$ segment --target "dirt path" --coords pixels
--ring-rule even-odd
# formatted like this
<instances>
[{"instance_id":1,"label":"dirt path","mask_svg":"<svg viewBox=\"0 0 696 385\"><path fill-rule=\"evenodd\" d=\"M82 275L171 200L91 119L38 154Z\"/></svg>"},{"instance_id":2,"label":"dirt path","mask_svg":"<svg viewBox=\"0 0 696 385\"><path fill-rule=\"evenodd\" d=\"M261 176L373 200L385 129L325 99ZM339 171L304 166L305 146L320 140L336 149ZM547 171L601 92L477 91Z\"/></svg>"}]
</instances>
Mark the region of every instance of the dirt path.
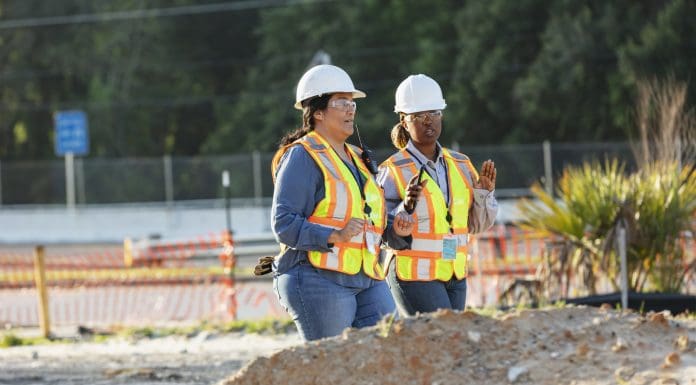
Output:
<instances>
[{"instance_id":1,"label":"dirt path","mask_svg":"<svg viewBox=\"0 0 696 385\"><path fill-rule=\"evenodd\" d=\"M245 363L261 355L267 355L281 349L302 343L296 333L277 336L266 336L234 333L223 335L211 335L204 332L192 338L180 337L169 337L134 341L114 340L104 343L83 343L17 347L0 349L0 384L25 385L44 384L89 385L110 385L133 384L137 385L196 384L212 384L239 370Z\"/></svg>"}]
</instances>

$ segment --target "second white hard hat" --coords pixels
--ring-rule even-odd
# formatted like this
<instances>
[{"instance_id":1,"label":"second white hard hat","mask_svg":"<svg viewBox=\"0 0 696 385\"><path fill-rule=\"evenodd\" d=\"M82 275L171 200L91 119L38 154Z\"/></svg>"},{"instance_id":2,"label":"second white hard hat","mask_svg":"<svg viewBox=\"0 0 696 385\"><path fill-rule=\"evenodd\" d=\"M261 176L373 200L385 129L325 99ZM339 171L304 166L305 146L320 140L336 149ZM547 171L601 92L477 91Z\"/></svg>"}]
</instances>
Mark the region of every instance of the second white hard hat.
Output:
<instances>
[{"instance_id":1,"label":"second white hard hat","mask_svg":"<svg viewBox=\"0 0 696 385\"><path fill-rule=\"evenodd\" d=\"M364 92L357 90L348 74L342 69L336 66L326 64L313 67L304 74L298 83L296 93L296 101L294 107L301 110L303 101L310 98L328 94L343 92L352 93L353 98L362 98L366 96Z\"/></svg>"},{"instance_id":2,"label":"second white hard hat","mask_svg":"<svg viewBox=\"0 0 696 385\"><path fill-rule=\"evenodd\" d=\"M411 75L400 83L396 91L395 98L395 112L400 112L408 114L418 112L445 109L446 105L441 89L437 82L431 78L422 74Z\"/></svg>"}]
</instances>

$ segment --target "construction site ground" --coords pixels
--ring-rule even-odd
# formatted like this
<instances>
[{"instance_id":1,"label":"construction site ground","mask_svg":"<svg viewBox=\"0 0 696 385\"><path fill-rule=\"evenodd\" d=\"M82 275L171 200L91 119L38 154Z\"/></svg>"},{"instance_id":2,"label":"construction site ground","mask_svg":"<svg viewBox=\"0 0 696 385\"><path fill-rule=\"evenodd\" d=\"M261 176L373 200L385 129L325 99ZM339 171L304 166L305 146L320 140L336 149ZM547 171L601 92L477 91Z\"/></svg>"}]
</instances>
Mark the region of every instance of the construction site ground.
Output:
<instances>
[{"instance_id":1,"label":"construction site ground","mask_svg":"<svg viewBox=\"0 0 696 385\"><path fill-rule=\"evenodd\" d=\"M485 384L671 384L696 385L696 318L672 318L660 312L643 316L632 313L626 314L607 308L566 307L543 310L525 310L496 317L486 317L473 312L443 311L410 319L387 322L370 329L346 331L339 337L292 347L270 356L257 359L219 385L274 384L382 384L386 385Z\"/></svg>"},{"instance_id":2,"label":"construction site ground","mask_svg":"<svg viewBox=\"0 0 696 385\"><path fill-rule=\"evenodd\" d=\"M286 347L301 344L298 334L266 335L237 333L221 334L202 332L192 336L171 336L156 338L116 338L103 342L84 342L0 348L0 385L37 385L41 384L74 385L189 385L213 384L238 370L245 364L257 357L271 354ZM62 328L56 334L62 337L75 337L74 328ZM26 333L36 334L37 330L26 331Z\"/></svg>"},{"instance_id":3,"label":"construction site ground","mask_svg":"<svg viewBox=\"0 0 696 385\"><path fill-rule=\"evenodd\" d=\"M105 385L138 384L399 384L692 384L696 384L696 319L692 317L672 317L659 313L642 316L609 309L569 307L540 310L522 310L485 316L472 312L443 311L414 318L385 322L375 327L360 330L348 329L341 336L304 344L295 333L276 335L198 333L194 335L135 339L111 339L101 343L89 342L16 347L0 349L0 384L100 384Z\"/></svg>"}]
</instances>

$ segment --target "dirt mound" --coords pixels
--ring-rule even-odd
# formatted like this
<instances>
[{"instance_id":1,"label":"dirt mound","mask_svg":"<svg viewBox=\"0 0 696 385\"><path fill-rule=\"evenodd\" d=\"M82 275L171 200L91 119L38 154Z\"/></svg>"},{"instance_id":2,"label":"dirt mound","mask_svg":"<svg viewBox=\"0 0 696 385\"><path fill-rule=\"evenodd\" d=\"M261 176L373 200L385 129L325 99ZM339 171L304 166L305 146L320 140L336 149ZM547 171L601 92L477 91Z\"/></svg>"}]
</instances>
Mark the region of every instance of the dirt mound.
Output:
<instances>
[{"instance_id":1,"label":"dirt mound","mask_svg":"<svg viewBox=\"0 0 696 385\"><path fill-rule=\"evenodd\" d=\"M259 357L219 385L246 384L457 384L618 384L696 384L696 320L674 319L659 313L644 317L634 314L622 314L614 310L578 307L570 307L562 309L526 310L492 319L472 312L442 311L361 330L346 330L342 336L289 348L268 357Z\"/></svg>"}]
</instances>

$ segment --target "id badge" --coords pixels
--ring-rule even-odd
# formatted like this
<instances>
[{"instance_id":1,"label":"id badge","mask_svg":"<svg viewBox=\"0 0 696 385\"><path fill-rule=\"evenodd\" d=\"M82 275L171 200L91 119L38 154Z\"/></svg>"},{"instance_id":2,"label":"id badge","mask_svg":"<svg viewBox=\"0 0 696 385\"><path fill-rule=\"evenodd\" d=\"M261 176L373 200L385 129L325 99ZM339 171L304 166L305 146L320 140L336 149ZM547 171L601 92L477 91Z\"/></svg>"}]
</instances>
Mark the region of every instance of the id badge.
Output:
<instances>
[{"instance_id":1,"label":"id badge","mask_svg":"<svg viewBox=\"0 0 696 385\"><path fill-rule=\"evenodd\" d=\"M366 245L368 249L372 253L377 253L379 248L379 240L375 233L374 233L370 231L366 231L365 234Z\"/></svg>"},{"instance_id":2,"label":"id badge","mask_svg":"<svg viewBox=\"0 0 696 385\"><path fill-rule=\"evenodd\" d=\"M452 260L456 259L456 255L458 244L457 237L453 234L447 234L443 236L442 242L443 240L442 253L442 258L446 260Z\"/></svg>"}]
</instances>

